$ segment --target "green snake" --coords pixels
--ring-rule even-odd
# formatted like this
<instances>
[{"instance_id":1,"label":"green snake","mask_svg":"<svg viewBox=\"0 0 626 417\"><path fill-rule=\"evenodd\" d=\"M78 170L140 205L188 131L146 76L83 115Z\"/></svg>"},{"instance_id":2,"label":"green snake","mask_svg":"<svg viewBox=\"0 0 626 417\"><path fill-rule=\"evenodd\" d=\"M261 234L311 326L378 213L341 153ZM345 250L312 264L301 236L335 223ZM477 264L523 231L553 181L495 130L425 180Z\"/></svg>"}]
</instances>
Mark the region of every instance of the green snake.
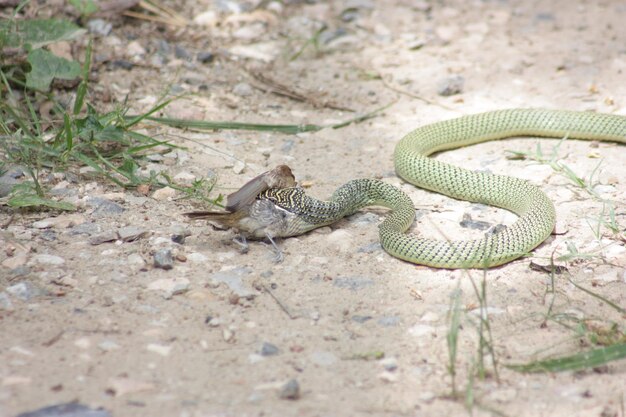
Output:
<instances>
[{"instance_id":1,"label":"green snake","mask_svg":"<svg viewBox=\"0 0 626 417\"><path fill-rule=\"evenodd\" d=\"M545 240L554 229L556 215L554 206L545 193L525 180L507 176L468 170L427 157L433 153L482 142L517 136L531 136L608 141L626 143L626 117L600 113L537 109L510 109L465 116L423 126L412 131L402 138L395 148L394 161L397 174L408 183L455 198L495 206L508 210L519 216L514 224L478 239L445 241L426 239L405 233L416 217L412 200L402 191L381 181L372 179L359 179L348 182L335 191L328 202L309 197L301 188L270 189L260 194L258 198L270 200L279 207L295 215L282 236L299 235L315 228L330 224L366 206L377 205L388 207L393 211L379 226L381 246L391 255L413 263L442 268L486 268L503 264L525 255Z\"/></svg>"}]
</instances>

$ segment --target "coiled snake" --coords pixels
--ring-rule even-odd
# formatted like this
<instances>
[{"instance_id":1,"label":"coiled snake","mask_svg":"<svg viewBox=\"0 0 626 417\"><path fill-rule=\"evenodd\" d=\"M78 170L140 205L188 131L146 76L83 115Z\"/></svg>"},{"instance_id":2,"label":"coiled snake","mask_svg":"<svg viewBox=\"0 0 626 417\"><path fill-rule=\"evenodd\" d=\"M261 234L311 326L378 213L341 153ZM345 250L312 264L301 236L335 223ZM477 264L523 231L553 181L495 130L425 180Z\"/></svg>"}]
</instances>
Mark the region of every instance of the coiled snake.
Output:
<instances>
[{"instance_id":1,"label":"coiled snake","mask_svg":"<svg viewBox=\"0 0 626 417\"><path fill-rule=\"evenodd\" d=\"M334 222L366 206L379 205L391 208L392 212L379 226L381 244L388 253L409 262L443 268L484 268L503 264L527 254L549 236L555 225L555 209L549 198L538 187L518 178L468 170L429 158L432 153L486 141L516 136L532 136L626 142L626 117L600 113L534 109L510 109L471 115L426 125L409 133L397 144L394 154L395 169L399 176L414 185L459 199L500 207L517 214L519 218L514 224L494 233L488 233L482 239L445 241L426 239L405 233L414 220L415 214L412 200L397 188L378 180L362 179L350 181L336 190L328 202L307 196L301 188L270 189L260 194L258 198L270 200L277 206L294 214L281 236L293 236Z\"/></svg>"}]
</instances>

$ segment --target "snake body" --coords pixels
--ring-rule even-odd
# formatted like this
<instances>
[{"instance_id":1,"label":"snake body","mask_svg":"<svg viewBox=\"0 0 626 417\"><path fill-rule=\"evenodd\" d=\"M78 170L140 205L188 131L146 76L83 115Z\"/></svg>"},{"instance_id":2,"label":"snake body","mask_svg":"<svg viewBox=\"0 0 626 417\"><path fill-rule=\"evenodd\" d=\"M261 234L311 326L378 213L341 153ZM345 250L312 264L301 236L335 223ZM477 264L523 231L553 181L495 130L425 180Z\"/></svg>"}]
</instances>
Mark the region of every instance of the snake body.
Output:
<instances>
[{"instance_id":1,"label":"snake body","mask_svg":"<svg viewBox=\"0 0 626 417\"><path fill-rule=\"evenodd\" d=\"M285 235L296 235L334 222L366 206L379 205L391 208L392 212L379 226L381 246L391 255L414 263L443 268L486 268L507 263L528 253L547 238L554 228L556 215L552 202L538 187L518 178L468 170L430 158L433 153L477 143L515 136L531 136L609 141L626 143L626 117L599 113L536 109L510 109L465 116L431 124L415 129L402 138L395 148L394 161L397 174L406 181L420 187L455 198L499 207L515 213L519 218L514 224L496 232L486 234L482 239L444 241L425 239L405 233L414 220L415 214L412 200L400 190L384 182L372 179L361 179L350 181L336 190L328 201L316 200L298 188L270 189L259 196L296 215Z\"/></svg>"}]
</instances>

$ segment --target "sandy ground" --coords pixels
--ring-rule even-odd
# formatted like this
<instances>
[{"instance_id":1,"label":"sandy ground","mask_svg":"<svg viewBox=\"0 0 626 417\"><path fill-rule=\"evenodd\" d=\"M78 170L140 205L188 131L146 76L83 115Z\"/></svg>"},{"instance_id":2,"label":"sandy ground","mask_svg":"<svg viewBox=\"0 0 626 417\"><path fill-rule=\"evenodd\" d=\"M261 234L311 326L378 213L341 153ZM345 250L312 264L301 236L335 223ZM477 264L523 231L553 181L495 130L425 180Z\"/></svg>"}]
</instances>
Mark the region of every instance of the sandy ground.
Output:
<instances>
[{"instance_id":1,"label":"sandy ground","mask_svg":"<svg viewBox=\"0 0 626 417\"><path fill-rule=\"evenodd\" d=\"M59 185L59 194L82 207L76 214L18 213L0 235L0 417L74 400L117 416L411 416L466 415L551 416L624 416L625 361L583 372L524 375L503 366L590 349L585 329L609 329L614 322L624 332L624 317L606 304L575 287L573 282L626 307L626 251L623 241L597 220L608 219L607 205L545 164L507 158L506 150L552 153L558 141L517 138L443 153L437 158L470 168L523 177L542 187L557 205L558 231L528 257L485 273L437 270L395 260L377 246L377 225L385 211L369 209L329 228L280 242L286 259L277 265L265 244L253 242L245 255L231 242L232 232L216 230L203 222L189 222L179 213L200 207L169 193L145 196L86 178ZM293 135L238 131L197 132L147 126L145 131L189 148L154 159L147 169L166 169L180 180L217 175L216 192L229 193L257 174L286 162L313 195L325 197L348 179L374 176L399 186L412 196L419 214L413 232L440 238L476 237L485 232L459 225L467 213L475 221L510 224L515 217L503 211L453 200L403 184L393 173L392 148L403 134L420 125L465 114L510 107L541 107L599 111L626 115L626 6L621 1L359 1L268 4L253 12L245 3L199 1L177 7L183 15L200 23L179 29L137 20L114 20L113 33L96 39L97 67L91 95L109 109L126 97L134 111L147 110L163 93L193 93L167 107L164 116L286 124L332 124L392 104L374 118L345 128ZM587 181L601 198L615 202L615 218L623 237L626 221L626 148L614 144L564 141L557 150L558 159ZM461 329L459 334L456 385L461 399L453 399L447 342L451 297L460 291ZM484 280L494 354L479 354L479 300L475 289ZM587 257L561 262L570 272L553 278L528 266L571 252L572 244ZM306 103L258 89L269 85L251 75L256 72L310 98ZM462 92L449 96L438 95L439 84L454 76L464 77ZM154 268L153 253L170 248L176 257L172 270ZM97 236L116 231L136 237L94 245ZM323 24L317 50L312 44L290 60ZM299 383L298 399L287 399L286 381ZM195 54L208 51L215 55L212 62L199 63ZM138 64L129 70L109 64L116 59ZM482 357L486 371L484 379L476 374ZM188 235L182 244L171 240L172 235ZM474 403L466 408L468 391Z\"/></svg>"}]
</instances>

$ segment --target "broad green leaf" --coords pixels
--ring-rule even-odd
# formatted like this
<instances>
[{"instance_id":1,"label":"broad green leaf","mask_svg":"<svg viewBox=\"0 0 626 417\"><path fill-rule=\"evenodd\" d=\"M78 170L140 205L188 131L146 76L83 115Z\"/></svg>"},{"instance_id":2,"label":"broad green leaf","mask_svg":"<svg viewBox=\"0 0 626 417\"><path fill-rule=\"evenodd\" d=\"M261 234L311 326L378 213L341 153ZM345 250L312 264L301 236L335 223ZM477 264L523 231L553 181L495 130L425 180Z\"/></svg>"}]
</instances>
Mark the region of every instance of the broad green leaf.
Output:
<instances>
[{"instance_id":1,"label":"broad green leaf","mask_svg":"<svg viewBox=\"0 0 626 417\"><path fill-rule=\"evenodd\" d=\"M73 23L69 21L60 19L32 19L28 20L4 20L0 21L0 34L6 37L6 45L13 47L25 47L30 50L34 50L53 43L61 41L74 39L85 34L86 31Z\"/></svg>"},{"instance_id":2,"label":"broad green leaf","mask_svg":"<svg viewBox=\"0 0 626 417\"><path fill-rule=\"evenodd\" d=\"M54 78L69 80L74 79L80 75L81 68L79 63L74 61L69 61L66 59L55 55L48 51L41 49L37 49L30 52L28 56L28 61L31 66L31 71L27 74L26 81L27 87L42 91L47 91Z\"/></svg>"},{"instance_id":3,"label":"broad green leaf","mask_svg":"<svg viewBox=\"0 0 626 417\"><path fill-rule=\"evenodd\" d=\"M12 207L23 207L44 206L59 210L72 211L76 209L71 203L53 200L40 197L35 194L19 194L9 198L8 205Z\"/></svg>"}]
</instances>

